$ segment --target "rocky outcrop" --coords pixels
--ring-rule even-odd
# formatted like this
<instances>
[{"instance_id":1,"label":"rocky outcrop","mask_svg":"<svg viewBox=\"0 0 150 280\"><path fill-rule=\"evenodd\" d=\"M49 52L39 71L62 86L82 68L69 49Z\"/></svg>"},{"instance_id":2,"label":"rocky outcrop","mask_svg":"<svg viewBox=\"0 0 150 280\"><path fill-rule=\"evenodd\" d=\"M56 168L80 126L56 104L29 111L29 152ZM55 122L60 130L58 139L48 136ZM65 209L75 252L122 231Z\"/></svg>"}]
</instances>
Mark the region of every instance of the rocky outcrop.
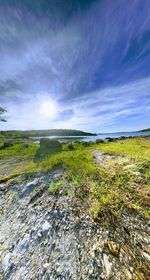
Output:
<instances>
[{"instance_id":1,"label":"rocky outcrop","mask_svg":"<svg viewBox=\"0 0 150 280\"><path fill-rule=\"evenodd\" d=\"M0 250L1 260L0 271L1 279L8 280L26 280L37 279L62 280L109 279L125 280L148 279L148 262L150 257L148 246L149 238L148 225L142 217L136 217L133 213L125 212L123 213L120 221L116 224L109 224L106 228L100 223L94 221L77 198L72 195L74 186L63 181L64 171L59 169L55 171L36 174L29 177L21 176L0 185L1 198L0 223ZM52 184L62 179L61 187L54 192L51 187Z\"/></svg>"}]
</instances>

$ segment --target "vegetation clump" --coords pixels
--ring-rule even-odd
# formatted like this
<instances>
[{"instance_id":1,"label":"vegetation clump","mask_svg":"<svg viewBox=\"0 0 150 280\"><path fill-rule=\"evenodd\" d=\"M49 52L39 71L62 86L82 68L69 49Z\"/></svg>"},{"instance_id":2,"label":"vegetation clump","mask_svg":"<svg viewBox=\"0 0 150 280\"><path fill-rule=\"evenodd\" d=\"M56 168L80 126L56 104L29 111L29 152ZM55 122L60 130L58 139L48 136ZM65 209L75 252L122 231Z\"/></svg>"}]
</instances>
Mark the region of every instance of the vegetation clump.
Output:
<instances>
[{"instance_id":1,"label":"vegetation clump","mask_svg":"<svg viewBox=\"0 0 150 280\"><path fill-rule=\"evenodd\" d=\"M4 108L0 107L0 121L2 122L6 122L6 120L2 118L2 116L6 111Z\"/></svg>"},{"instance_id":2,"label":"vegetation clump","mask_svg":"<svg viewBox=\"0 0 150 280\"><path fill-rule=\"evenodd\" d=\"M66 149L68 150L72 150L70 151L75 150L75 146L71 143L70 143L66 145Z\"/></svg>"},{"instance_id":3,"label":"vegetation clump","mask_svg":"<svg viewBox=\"0 0 150 280\"><path fill-rule=\"evenodd\" d=\"M60 188L64 181L62 180L57 181L52 183L50 183L49 190L49 191L53 193L54 191L54 193Z\"/></svg>"}]
</instances>

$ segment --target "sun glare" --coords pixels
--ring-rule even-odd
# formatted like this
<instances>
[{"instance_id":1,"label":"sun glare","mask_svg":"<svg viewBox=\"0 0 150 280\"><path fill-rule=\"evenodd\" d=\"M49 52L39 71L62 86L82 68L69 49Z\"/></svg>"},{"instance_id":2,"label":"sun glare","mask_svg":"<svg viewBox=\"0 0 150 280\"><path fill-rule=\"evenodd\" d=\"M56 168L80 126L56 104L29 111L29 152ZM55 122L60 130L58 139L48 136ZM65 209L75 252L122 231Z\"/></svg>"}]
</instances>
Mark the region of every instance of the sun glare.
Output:
<instances>
[{"instance_id":1,"label":"sun glare","mask_svg":"<svg viewBox=\"0 0 150 280\"><path fill-rule=\"evenodd\" d=\"M47 100L43 101L40 106L40 114L45 117L48 118L52 118L56 116L57 110L57 105L54 101L50 100L45 101Z\"/></svg>"}]
</instances>

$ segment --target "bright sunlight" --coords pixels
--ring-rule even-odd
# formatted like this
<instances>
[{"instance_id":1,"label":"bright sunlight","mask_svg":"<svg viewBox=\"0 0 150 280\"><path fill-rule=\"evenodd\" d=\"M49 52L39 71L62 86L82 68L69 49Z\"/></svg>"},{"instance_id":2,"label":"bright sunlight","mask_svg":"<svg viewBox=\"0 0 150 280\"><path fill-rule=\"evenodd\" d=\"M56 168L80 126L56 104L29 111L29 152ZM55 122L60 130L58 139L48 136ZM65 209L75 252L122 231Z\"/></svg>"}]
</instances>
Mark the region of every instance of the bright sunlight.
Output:
<instances>
[{"instance_id":1,"label":"bright sunlight","mask_svg":"<svg viewBox=\"0 0 150 280\"><path fill-rule=\"evenodd\" d=\"M50 118L54 118L56 116L57 112L57 106L56 102L55 102L52 100L44 100L40 105L40 113L43 117Z\"/></svg>"}]
</instances>

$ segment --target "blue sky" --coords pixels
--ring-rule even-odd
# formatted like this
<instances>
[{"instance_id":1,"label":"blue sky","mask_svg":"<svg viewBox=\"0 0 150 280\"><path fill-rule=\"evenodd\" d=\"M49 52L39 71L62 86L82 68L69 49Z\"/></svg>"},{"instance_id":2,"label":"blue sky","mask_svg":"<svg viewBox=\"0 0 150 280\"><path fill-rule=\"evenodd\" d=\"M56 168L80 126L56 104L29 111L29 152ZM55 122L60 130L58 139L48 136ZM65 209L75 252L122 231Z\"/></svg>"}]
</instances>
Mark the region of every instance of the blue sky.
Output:
<instances>
[{"instance_id":1,"label":"blue sky","mask_svg":"<svg viewBox=\"0 0 150 280\"><path fill-rule=\"evenodd\" d=\"M92 0L50 0L40 0L36 1L24 0L0 0L0 106L7 109L7 123L0 123L0 130L15 129L33 129L66 128L79 129L96 132L130 131L150 127L150 41L150 0L144 0Z\"/></svg>"}]
</instances>

